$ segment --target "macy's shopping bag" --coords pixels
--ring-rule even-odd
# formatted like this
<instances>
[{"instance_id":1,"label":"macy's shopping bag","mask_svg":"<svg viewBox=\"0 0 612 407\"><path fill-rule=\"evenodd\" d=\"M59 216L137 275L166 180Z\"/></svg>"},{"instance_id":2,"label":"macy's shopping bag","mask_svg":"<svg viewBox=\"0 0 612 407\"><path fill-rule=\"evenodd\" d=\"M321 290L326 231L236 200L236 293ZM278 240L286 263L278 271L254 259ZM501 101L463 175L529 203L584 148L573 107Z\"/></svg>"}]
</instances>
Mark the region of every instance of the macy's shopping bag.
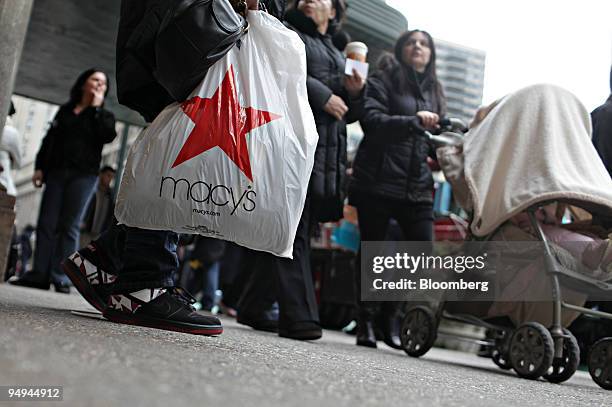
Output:
<instances>
[{"instance_id":1,"label":"macy's shopping bag","mask_svg":"<svg viewBox=\"0 0 612 407\"><path fill-rule=\"evenodd\" d=\"M168 106L139 136L130 151L120 187L115 214L120 223L135 227L198 234L234 242L247 247L291 258L294 239L304 204L318 137L314 120L307 98L305 49L300 38L274 18L262 12L249 12L249 33L227 55L210 68L204 80L185 102Z\"/></svg>"}]
</instances>

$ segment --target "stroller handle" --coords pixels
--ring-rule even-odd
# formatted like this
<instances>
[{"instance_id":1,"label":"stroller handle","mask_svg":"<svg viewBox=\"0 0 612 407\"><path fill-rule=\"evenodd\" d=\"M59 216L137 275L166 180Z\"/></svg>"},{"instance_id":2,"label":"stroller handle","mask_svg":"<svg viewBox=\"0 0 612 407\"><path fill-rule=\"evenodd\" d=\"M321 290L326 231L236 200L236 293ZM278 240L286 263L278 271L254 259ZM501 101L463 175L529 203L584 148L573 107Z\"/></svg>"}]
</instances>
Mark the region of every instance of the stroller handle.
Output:
<instances>
[{"instance_id":1,"label":"stroller handle","mask_svg":"<svg viewBox=\"0 0 612 407\"><path fill-rule=\"evenodd\" d=\"M467 126L461 119L457 118L443 118L440 122L440 126L444 128L447 128L449 131L456 132L464 133L468 131L468 127Z\"/></svg>"},{"instance_id":2,"label":"stroller handle","mask_svg":"<svg viewBox=\"0 0 612 407\"><path fill-rule=\"evenodd\" d=\"M459 145L463 145L463 133L467 132L467 127L461 119L455 118L444 118L439 121L440 127L442 131L441 134L434 134L424 128L418 124L414 124L414 131L418 134L428 139L428 141L438 147L446 146Z\"/></svg>"}]
</instances>

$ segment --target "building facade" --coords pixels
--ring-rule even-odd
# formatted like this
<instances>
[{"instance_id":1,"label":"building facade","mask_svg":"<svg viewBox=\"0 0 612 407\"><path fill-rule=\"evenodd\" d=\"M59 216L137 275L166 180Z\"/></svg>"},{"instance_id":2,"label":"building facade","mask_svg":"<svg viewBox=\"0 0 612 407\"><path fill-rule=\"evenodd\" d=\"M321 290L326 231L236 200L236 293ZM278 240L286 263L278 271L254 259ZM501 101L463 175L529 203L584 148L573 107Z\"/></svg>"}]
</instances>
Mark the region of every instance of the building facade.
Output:
<instances>
[{"instance_id":1,"label":"building facade","mask_svg":"<svg viewBox=\"0 0 612 407\"><path fill-rule=\"evenodd\" d=\"M448 116L459 118L468 123L482 103L484 83L486 52L470 48L442 40L436 39L437 70L438 76L444 88L448 103Z\"/></svg>"}]
</instances>

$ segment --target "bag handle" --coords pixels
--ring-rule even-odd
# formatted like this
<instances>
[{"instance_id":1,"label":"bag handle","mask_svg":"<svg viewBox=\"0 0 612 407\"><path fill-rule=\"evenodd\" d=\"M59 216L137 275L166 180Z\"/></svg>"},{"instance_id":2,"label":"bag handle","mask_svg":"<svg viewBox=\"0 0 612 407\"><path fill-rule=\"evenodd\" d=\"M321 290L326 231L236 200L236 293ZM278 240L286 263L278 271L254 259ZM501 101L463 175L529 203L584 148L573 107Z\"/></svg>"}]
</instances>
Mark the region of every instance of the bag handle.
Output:
<instances>
[{"instance_id":1,"label":"bag handle","mask_svg":"<svg viewBox=\"0 0 612 407\"><path fill-rule=\"evenodd\" d=\"M176 17L180 15L186 11L190 6L197 2L200 3L210 3L216 1L228 1L236 13L240 14L244 18L246 18L247 11L248 9L247 5L246 0L183 0L178 2L172 13L173 16Z\"/></svg>"}]
</instances>

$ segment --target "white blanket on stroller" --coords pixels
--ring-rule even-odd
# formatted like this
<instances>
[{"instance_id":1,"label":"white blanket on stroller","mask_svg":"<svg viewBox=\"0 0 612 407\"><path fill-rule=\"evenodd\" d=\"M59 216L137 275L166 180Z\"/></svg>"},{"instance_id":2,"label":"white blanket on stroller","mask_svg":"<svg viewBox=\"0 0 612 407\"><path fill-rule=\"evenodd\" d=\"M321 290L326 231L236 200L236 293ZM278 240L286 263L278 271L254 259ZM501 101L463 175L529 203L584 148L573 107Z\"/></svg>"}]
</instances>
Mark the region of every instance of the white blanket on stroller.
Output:
<instances>
[{"instance_id":1,"label":"white blanket on stroller","mask_svg":"<svg viewBox=\"0 0 612 407\"><path fill-rule=\"evenodd\" d=\"M585 108L573 94L561 88L551 85L534 85L518 91L505 97L489 114L486 119L467 134L464 146L466 180L473 203L473 212L472 232L478 236L487 235L508 219L532 205L546 200L568 199L581 201L612 209L612 180L592 144L591 137L592 128L589 115Z\"/></svg>"}]
</instances>

